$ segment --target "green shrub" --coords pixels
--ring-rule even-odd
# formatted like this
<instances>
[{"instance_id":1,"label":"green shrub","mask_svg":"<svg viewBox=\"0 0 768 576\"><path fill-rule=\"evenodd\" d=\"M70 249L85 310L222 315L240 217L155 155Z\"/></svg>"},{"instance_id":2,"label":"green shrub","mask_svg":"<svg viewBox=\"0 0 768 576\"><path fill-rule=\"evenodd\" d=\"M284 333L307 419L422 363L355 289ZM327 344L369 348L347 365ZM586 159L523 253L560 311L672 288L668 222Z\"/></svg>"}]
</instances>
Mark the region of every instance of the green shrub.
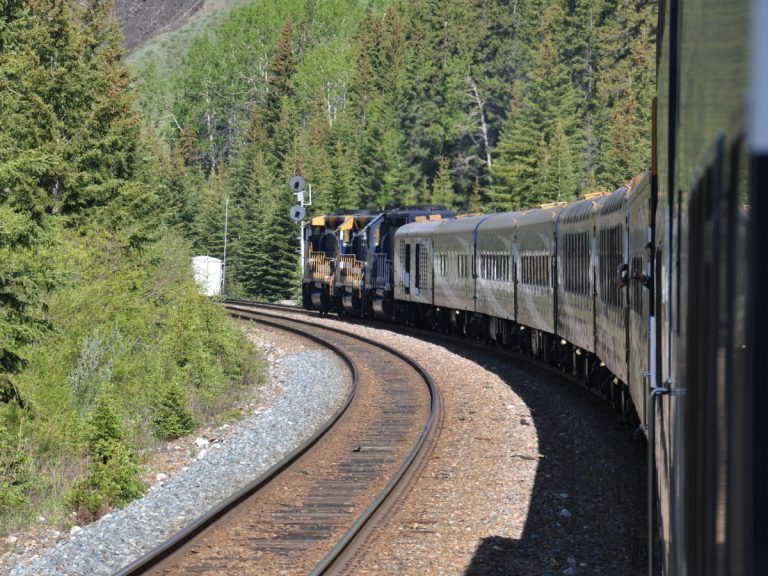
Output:
<instances>
[{"instance_id":1,"label":"green shrub","mask_svg":"<svg viewBox=\"0 0 768 576\"><path fill-rule=\"evenodd\" d=\"M69 508L77 513L78 521L85 522L98 518L109 508L121 507L144 494L146 488L139 478L140 468L133 460L131 452L123 444L114 441L107 443L100 440L99 451L110 455L108 459L97 461L91 465L87 476L74 484L66 498L66 503Z\"/></svg>"},{"instance_id":2,"label":"green shrub","mask_svg":"<svg viewBox=\"0 0 768 576\"><path fill-rule=\"evenodd\" d=\"M12 435L4 426L0 424L0 514L5 514L21 509L28 504L30 494L39 486L39 480L30 464L25 448L21 443L21 437Z\"/></svg>"},{"instance_id":3,"label":"green shrub","mask_svg":"<svg viewBox=\"0 0 768 576\"><path fill-rule=\"evenodd\" d=\"M88 521L99 517L110 507L121 507L142 495L146 489L140 480L140 469L131 451L123 442L125 433L118 412L110 400L102 397L97 401L86 423L86 440L89 465L86 477L75 482L66 498L66 502L69 508L77 512L79 521Z\"/></svg>"},{"instance_id":4,"label":"green shrub","mask_svg":"<svg viewBox=\"0 0 768 576\"><path fill-rule=\"evenodd\" d=\"M168 439L192 432L197 424L213 419L217 412L230 409L244 388L259 377L253 346L221 306L200 295L193 279L188 245L171 234L138 250L126 250L126 240L104 228L84 238L61 228L56 257L50 261L60 282L47 299L51 329L26 349L25 356L31 359L28 369L16 378L25 408L10 410L11 405L0 405L0 423L16 430L20 416L24 418L25 445L35 452L37 470L60 469L61 488L54 495L69 494L62 502L80 513L82 520L95 516L141 493L134 450L149 450L158 438ZM11 481L6 491L8 502L20 502L16 483ZM79 474L83 477L73 485L69 479Z\"/></svg>"},{"instance_id":5,"label":"green shrub","mask_svg":"<svg viewBox=\"0 0 768 576\"><path fill-rule=\"evenodd\" d=\"M187 393L181 385L173 381L161 387L156 403L154 414L154 423L157 436L166 440L178 438L192 432L196 426L194 417L189 407Z\"/></svg>"}]
</instances>

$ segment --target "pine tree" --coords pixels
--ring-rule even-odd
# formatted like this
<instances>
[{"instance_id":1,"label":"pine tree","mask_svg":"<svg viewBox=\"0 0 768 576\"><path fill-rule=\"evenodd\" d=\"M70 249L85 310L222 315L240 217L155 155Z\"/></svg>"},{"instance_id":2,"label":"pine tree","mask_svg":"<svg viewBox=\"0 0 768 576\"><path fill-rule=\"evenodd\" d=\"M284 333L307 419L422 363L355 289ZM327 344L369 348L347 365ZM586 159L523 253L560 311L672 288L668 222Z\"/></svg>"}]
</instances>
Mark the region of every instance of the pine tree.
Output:
<instances>
[{"instance_id":1,"label":"pine tree","mask_svg":"<svg viewBox=\"0 0 768 576\"><path fill-rule=\"evenodd\" d=\"M476 177L474 183L469 199L468 206L467 210L471 213L480 213L484 211L484 204L482 190L480 186L480 182L478 177Z\"/></svg>"},{"instance_id":2,"label":"pine tree","mask_svg":"<svg viewBox=\"0 0 768 576\"><path fill-rule=\"evenodd\" d=\"M3 2L0 8L0 133L0 302L0 394L7 401L13 382L13 374L25 367L24 348L45 330L47 323L46 295L56 283L48 252L62 226L85 232L96 224L112 232L126 250L138 249L158 232L161 214L156 192L164 188L158 162L153 159L152 143L143 141L134 109L129 75L121 62L121 38L112 14L112 3L93 0L82 5L54 0L36 0L32 2Z\"/></svg>"},{"instance_id":3,"label":"pine tree","mask_svg":"<svg viewBox=\"0 0 768 576\"><path fill-rule=\"evenodd\" d=\"M538 158L537 152L539 145L536 126L530 106L524 102L513 102L503 127L499 143L496 150L497 158L492 168L493 184L489 190L490 205L497 210L519 210L527 207L534 194L535 186L536 165Z\"/></svg>"},{"instance_id":4,"label":"pine tree","mask_svg":"<svg viewBox=\"0 0 768 576\"><path fill-rule=\"evenodd\" d=\"M332 157L332 172L333 176L332 181L331 195L333 199L333 210L352 210L360 207L359 196L359 188L356 175L353 168L354 162L349 152L345 150L341 142L336 142L334 153Z\"/></svg>"},{"instance_id":5,"label":"pine tree","mask_svg":"<svg viewBox=\"0 0 768 576\"><path fill-rule=\"evenodd\" d=\"M251 166L251 179L243 200L241 235L240 261L238 265L238 280L243 286L248 295L255 296L263 296L263 273L261 269L262 262L270 256L264 252L268 249L264 239L265 224L267 219L267 202L276 187L276 183L272 174L272 167L268 164L266 154L262 151L256 153Z\"/></svg>"},{"instance_id":6,"label":"pine tree","mask_svg":"<svg viewBox=\"0 0 768 576\"><path fill-rule=\"evenodd\" d=\"M277 186L265 192L264 210L261 224L259 228L260 246L256 252L253 263L254 273L253 292L259 296L271 301L290 298L298 292L300 272L299 267L298 241L299 229L296 223L290 219L289 212L293 199L291 194L282 186Z\"/></svg>"},{"instance_id":7,"label":"pine tree","mask_svg":"<svg viewBox=\"0 0 768 576\"><path fill-rule=\"evenodd\" d=\"M201 200L200 211L193 230L192 237L193 245L198 254L214 256L219 259L223 258L224 246L224 234L226 195L227 186L225 174L221 168L218 173L211 175L205 183Z\"/></svg>"},{"instance_id":8,"label":"pine tree","mask_svg":"<svg viewBox=\"0 0 768 576\"><path fill-rule=\"evenodd\" d=\"M450 161L443 156L438 159L439 168L432 183L432 188L431 203L445 206L448 208L455 208L455 199L453 181L451 176Z\"/></svg>"},{"instance_id":9,"label":"pine tree","mask_svg":"<svg viewBox=\"0 0 768 576\"><path fill-rule=\"evenodd\" d=\"M278 129L278 125L285 99L293 93L291 81L296 69L296 63L294 57L294 32L292 19L288 17L281 31L275 53L270 64L269 71L266 96L263 113L268 136L272 137Z\"/></svg>"},{"instance_id":10,"label":"pine tree","mask_svg":"<svg viewBox=\"0 0 768 576\"><path fill-rule=\"evenodd\" d=\"M197 165L200 160L200 151L197 146L197 135L195 131L194 126L188 123L184 128L181 133L178 146L179 154L183 162L183 166L188 166Z\"/></svg>"},{"instance_id":11,"label":"pine tree","mask_svg":"<svg viewBox=\"0 0 768 576\"><path fill-rule=\"evenodd\" d=\"M610 189L621 183L649 165L650 155L651 123L650 119L655 73L654 27L656 4L646 4L618 3L600 31L600 57L602 74L597 85L598 98L603 104L599 112L596 131L602 144L597 173L597 178L601 186Z\"/></svg>"}]
</instances>

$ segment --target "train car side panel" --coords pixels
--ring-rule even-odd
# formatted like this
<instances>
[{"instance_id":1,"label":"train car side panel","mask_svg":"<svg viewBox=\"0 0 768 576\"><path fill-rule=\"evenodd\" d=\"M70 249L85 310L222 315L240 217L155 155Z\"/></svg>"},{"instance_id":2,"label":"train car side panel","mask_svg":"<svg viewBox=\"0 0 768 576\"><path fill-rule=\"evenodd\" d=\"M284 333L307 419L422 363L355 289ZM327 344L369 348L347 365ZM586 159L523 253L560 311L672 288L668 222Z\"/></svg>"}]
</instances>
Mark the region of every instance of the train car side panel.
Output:
<instances>
[{"instance_id":1,"label":"train car side panel","mask_svg":"<svg viewBox=\"0 0 768 576\"><path fill-rule=\"evenodd\" d=\"M529 211L523 214L517 222L516 264L518 273L517 295L517 323L551 334L555 334L554 280L553 276L555 252L555 223L561 208Z\"/></svg>"},{"instance_id":2,"label":"train car side panel","mask_svg":"<svg viewBox=\"0 0 768 576\"><path fill-rule=\"evenodd\" d=\"M478 313L491 317L507 320L515 320L513 275L514 271L513 252L513 243L516 224L519 213L501 213L493 216L481 222L477 229L477 298L476 309Z\"/></svg>"},{"instance_id":3,"label":"train car side panel","mask_svg":"<svg viewBox=\"0 0 768 576\"><path fill-rule=\"evenodd\" d=\"M559 277L558 312L558 335L580 348L589 352L595 353L594 284L592 269L594 257L592 253L596 226L596 213L602 201L602 197L580 201L570 205L559 215L558 226L558 273Z\"/></svg>"},{"instance_id":4,"label":"train car side panel","mask_svg":"<svg viewBox=\"0 0 768 576\"><path fill-rule=\"evenodd\" d=\"M598 329L596 335L596 353L614 375L625 384L628 380L628 311L626 307L628 270L627 259L627 187L622 187L604 199L597 222L597 254L598 260L596 274L597 296L596 317Z\"/></svg>"}]
</instances>

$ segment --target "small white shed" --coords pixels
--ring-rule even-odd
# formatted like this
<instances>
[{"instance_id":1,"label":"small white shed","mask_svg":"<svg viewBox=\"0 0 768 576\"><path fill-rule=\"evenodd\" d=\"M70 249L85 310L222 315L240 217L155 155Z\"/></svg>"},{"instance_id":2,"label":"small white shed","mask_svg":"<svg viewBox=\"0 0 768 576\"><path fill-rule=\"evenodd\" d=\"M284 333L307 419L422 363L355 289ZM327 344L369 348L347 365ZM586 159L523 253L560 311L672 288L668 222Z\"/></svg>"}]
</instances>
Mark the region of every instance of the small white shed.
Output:
<instances>
[{"instance_id":1,"label":"small white shed","mask_svg":"<svg viewBox=\"0 0 768 576\"><path fill-rule=\"evenodd\" d=\"M195 280L199 287L201 293L210 296L219 296L221 292L222 270L223 272L222 260L214 257L206 256L196 256L192 258L192 264Z\"/></svg>"}]
</instances>

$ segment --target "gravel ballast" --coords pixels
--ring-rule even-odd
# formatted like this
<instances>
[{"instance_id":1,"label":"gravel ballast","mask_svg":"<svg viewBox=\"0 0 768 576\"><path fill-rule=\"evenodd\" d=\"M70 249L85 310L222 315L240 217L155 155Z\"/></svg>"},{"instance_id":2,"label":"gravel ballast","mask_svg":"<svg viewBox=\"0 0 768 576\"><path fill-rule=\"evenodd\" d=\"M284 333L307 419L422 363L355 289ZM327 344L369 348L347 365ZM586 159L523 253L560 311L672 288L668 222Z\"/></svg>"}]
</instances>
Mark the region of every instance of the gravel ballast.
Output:
<instances>
[{"instance_id":1,"label":"gravel ballast","mask_svg":"<svg viewBox=\"0 0 768 576\"><path fill-rule=\"evenodd\" d=\"M166 479L163 474L146 496L80 530L74 528L70 537L47 549L38 551L27 550L20 562L10 571L10 576L35 575L97 575L113 573L158 545L208 510L258 477L307 439L341 407L349 392L351 381L349 370L334 353L322 350L305 349L295 354L281 354L268 367L270 386L278 385L280 390L268 405L259 405L251 415L231 426L234 431L225 442L209 443L204 437L197 441L194 463Z\"/></svg>"},{"instance_id":2,"label":"gravel ballast","mask_svg":"<svg viewBox=\"0 0 768 576\"><path fill-rule=\"evenodd\" d=\"M317 323L341 328L397 348L427 368L439 391L442 405L441 429L435 443L411 487L399 496L384 522L370 533L364 550L348 567L348 574L443 576L639 576L646 573L646 454L641 437L621 422L607 403L558 376L523 363L503 361L462 342L437 344L404 334L391 325L366 326L329 317L313 319Z\"/></svg>"},{"instance_id":3,"label":"gravel ballast","mask_svg":"<svg viewBox=\"0 0 768 576\"><path fill-rule=\"evenodd\" d=\"M441 430L411 487L403 491L387 514L388 520L371 532L365 548L350 567L351 574L397 574L485 576L507 575L518 576L636 576L645 573L645 453L642 443L605 404L587 392L541 370L501 360L459 343L439 345L400 333L397 328L384 324L372 327L316 316L311 322L344 329L397 348L427 367L439 391L442 405ZM295 340L271 348L268 341L258 341L268 363L285 367L286 354L294 354L298 348ZM87 530L71 539L77 543L89 541L87 553L100 560L117 552L98 550L107 541L94 539ZM58 560L70 569L55 572L21 570L13 574L103 574L89 566ZM298 398L312 411L326 393L315 389ZM126 537L147 538L147 528L124 530L121 522L121 547ZM263 446L259 454L275 451L286 431L269 435L270 447ZM318 362L310 362L305 343L300 355L316 370ZM284 396L272 402L269 412L279 411ZM201 481L195 466L191 468L192 482ZM305 379L324 387L323 377ZM274 338L274 334L258 332L257 338ZM130 544L140 552L151 545ZM140 504L149 524L147 504Z\"/></svg>"}]
</instances>

